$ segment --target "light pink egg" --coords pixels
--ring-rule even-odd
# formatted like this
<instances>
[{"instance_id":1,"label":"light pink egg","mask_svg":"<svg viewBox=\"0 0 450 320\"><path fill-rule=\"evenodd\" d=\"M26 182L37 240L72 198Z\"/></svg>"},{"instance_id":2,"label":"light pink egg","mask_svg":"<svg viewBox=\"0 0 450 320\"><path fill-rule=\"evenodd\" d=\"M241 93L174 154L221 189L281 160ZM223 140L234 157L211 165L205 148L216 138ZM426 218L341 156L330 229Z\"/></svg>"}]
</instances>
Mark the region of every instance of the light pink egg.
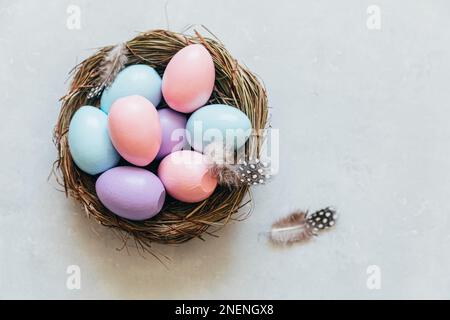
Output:
<instances>
[{"instance_id":1,"label":"light pink egg","mask_svg":"<svg viewBox=\"0 0 450 320\"><path fill-rule=\"evenodd\" d=\"M150 101L141 96L134 95L118 99L112 105L108 117L108 127L111 140L115 148L124 159L133 164L139 166L145 166L155 159L160 147L162 132L158 114L156 109Z\"/></svg>"},{"instance_id":2,"label":"light pink egg","mask_svg":"<svg viewBox=\"0 0 450 320\"><path fill-rule=\"evenodd\" d=\"M158 175L166 189L166 192L176 199L185 202L192 203L201 201L209 197L214 191L217 185L217 179L210 174L204 155L195 151L185 150L181 150L170 154L163 159L160 164L158 170Z\"/></svg>"},{"instance_id":3,"label":"light pink egg","mask_svg":"<svg viewBox=\"0 0 450 320\"><path fill-rule=\"evenodd\" d=\"M187 46L176 53L169 62L164 72L162 82L162 92L165 100L170 107L177 111L185 113L190 113L207 103L213 90L215 79L215 72L213 60L211 56L204 46L199 44L194 44Z\"/></svg>"}]
</instances>

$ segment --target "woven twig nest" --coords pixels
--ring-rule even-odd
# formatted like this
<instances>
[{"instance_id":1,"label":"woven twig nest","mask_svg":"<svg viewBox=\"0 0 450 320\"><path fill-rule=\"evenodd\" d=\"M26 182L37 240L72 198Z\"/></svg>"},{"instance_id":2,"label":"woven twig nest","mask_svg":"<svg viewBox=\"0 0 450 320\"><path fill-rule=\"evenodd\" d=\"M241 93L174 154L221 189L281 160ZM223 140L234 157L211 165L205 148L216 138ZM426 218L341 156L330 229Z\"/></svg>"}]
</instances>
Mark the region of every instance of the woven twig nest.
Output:
<instances>
[{"instance_id":1,"label":"woven twig nest","mask_svg":"<svg viewBox=\"0 0 450 320\"><path fill-rule=\"evenodd\" d=\"M167 200L161 212L151 219L140 221L133 221L122 218L109 211L99 200L95 191L96 176L89 175L80 170L73 162L68 145L68 130L70 121L74 113L84 104L99 106L99 96L91 97L93 91L98 86L99 66L113 46L100 48L96 53L79 64L72 71L73 79L68 93L61 99L62 106L54 133L54 139L59 153L55 165L58 181L64 186L66 194L79 202L88 216L94 218L101 224L117 230L125 243L132 238L139 249L149 250L151 243L174 244L181 243L196 237L201 237L209 227L220 227L226 224L239 210L249 189L248 185L242 185L236 188L218 187L212 195L204 201L192 204L181 202L171 198ZM208 104L219 103L234 105L246 114L252 122L252 127L257 132L265 128L268 110L266 93L264 88L255 75L233 58L220 41L204 37L197 32L191 36L163 30L155 30L143 33L125 43L127 54L127 65L146 64L154 68L162 75L166 66L174 54L189 44L200 43L204 45L213 57L216 73L215 87ZM258 153L262 137L254 134L247 143L246 149L252 142L256 147Z\"/></svg>"}]
</instances>

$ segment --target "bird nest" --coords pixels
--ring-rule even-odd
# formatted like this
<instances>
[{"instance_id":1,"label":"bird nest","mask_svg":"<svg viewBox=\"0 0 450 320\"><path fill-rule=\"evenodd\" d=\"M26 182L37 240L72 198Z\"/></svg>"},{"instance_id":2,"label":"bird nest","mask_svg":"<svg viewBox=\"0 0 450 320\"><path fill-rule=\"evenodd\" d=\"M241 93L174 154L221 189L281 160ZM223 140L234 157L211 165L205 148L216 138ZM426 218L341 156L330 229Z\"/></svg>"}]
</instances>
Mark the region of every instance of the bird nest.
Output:
<instances>
[{"instance_id":1,"label":"bird nest","mask_svg":"<svg viewBox=\"0 0 450 320\"><path fill-rule=\"evenodd\" d=\"M160 213L150 219L142 221L133 221L122 218L112 213L100 202L95 190L96 176L89 175L80 170L73 161L68 146L68 130L70 121L75 112L83 105L99 106L99 97L91 97L90 92L98 86L99 66L113 46L108 46L100 49L93 55L76 66L71 73L73 77L68 93L61 99L62 105L54 132L54 141L59 153L54 168L58 182L64 187L66 195L71 197L81 204L88 217L92 217L104 226L114 229L124 242L124 247L131 239L142 251L150 251L151 243L172 244L179 244L196 237L201 238L205 233L212 234L231 220L241 217L237 213L242 206L251 202L251 197L246 197L250 186L244 185L233 188L219 186L211 196L205 200L197 203L184 203L169 197ZM216 76L214 90L207 104L218 103L236 106L248 116L256 133L265 128L268 114L267 96L264 87L257 77L244 66L236 61L219 40L205 37L196 31L192 36L163 30L154 30L140 34L125 44L127 51L127 65L146 64L154 68L161 76L171 58L182 48L191 44L200 43L208 50L214 61ZM252 149L258 154L263 137L259 134L253 134L245 146L247 151L251 148L250 143L257 147ZM149 169L154 169L156 164L152 164Z\"/></svg>"}]
</instances>

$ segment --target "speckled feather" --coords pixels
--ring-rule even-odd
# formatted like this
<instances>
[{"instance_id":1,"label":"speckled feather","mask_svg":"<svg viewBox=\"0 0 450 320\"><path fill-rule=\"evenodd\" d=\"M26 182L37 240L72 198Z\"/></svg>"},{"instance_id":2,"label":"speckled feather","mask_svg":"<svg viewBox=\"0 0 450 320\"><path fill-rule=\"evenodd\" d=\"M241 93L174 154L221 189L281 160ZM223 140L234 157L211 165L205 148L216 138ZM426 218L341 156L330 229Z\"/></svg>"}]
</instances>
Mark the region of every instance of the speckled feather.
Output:
<instances>
[{"instance_id":1,"label":"speckled feather","mask_svg":"<svg viewBox=\"0 0 450 320\"><path fill-rule=\"evenodd\" d=\"M233 149L228 148L220 141L216 141L207 145L204 150L204 154L207 156L211 173L218 178L218 184L232 188L237 188L243 185L253 185L264 184L270 177L270 168L268 163L262 162L257 158L247 161L243 160L235 164L235 157Z\"/></svg>"}]
</instances>

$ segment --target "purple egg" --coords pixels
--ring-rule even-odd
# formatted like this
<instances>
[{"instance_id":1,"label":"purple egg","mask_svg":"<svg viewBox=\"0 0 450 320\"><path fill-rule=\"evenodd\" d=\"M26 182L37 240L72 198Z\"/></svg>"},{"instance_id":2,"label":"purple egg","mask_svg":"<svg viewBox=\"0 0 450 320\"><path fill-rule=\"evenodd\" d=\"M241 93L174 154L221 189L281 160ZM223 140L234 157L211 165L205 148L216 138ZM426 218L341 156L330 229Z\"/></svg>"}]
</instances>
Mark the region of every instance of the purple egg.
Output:
<instances>
[{"instance_id":1,"label":"purple egg","mask_svg":"<svg viewBox=\"0 0 450 320\"><path fill-rule=\"evenodd\" d=\"M186 120L186 115L175 111L169 108L165 108L158 110L159 117L162 130L162 140L161 144L160 149L155 159L162 159L167 155L173 152L181 150L186 143L186 138L185 131L187 119Z\"/></svg>"},{"instance_id":2,"label":"purple egg","mask_svg":"<svg viewBox=\"0 0 450 320\"><path fill-rule=\"evenodd\" d=\"M143 220L151 218L161 210L165 200L165 190L163 185L157 176L151 172L142 168L138 168L129 166L119 166L106 171L97 179L95 187L97 195L104 206L117 215L130 220Z\"/></svg>"}]
</instances>

